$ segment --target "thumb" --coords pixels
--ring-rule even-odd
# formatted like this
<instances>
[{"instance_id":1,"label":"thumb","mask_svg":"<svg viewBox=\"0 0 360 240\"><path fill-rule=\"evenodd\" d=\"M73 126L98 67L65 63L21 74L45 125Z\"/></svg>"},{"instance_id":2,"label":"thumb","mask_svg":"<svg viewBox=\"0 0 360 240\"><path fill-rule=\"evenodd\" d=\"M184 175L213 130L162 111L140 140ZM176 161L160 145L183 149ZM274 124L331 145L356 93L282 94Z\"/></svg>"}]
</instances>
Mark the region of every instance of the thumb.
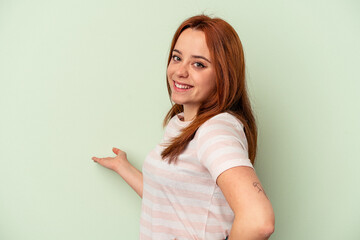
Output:
<instances>
[{"instance_id":1,"label":"thumb","mask_svg":"<svg viewBox=\"0 0 360 240\"><path fill-rule=\"evenodd\" d=\"M118 154L119 150L118 148L113 147L112 149L115 154Z\"/></svg>"}]
</instances>

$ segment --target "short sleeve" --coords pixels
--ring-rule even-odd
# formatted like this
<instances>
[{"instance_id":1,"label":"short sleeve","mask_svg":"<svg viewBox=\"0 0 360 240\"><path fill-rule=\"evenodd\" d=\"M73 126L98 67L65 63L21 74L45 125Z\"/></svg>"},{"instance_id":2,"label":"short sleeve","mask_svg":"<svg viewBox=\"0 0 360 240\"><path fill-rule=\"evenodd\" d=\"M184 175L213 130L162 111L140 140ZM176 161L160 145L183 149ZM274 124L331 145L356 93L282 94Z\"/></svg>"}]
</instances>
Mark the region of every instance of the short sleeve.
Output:
<instances>
[{"instance_id":1,"label":"short sleeve","mask_svg":"<svg viewBox=\"0 0 360 240\"><path fill-rule=\"evenodd\" d=\"M248 156L248 146L246 136L241 122L235 117L229 113L222 113L213 117L200 126L197 132L197 142L196 146L197 156L202 165L206 167L210 173L212 178L216 182L217 177L226 170L238 166L245 166L253 168L253 166Z\"/></svg>"}]
</instances>

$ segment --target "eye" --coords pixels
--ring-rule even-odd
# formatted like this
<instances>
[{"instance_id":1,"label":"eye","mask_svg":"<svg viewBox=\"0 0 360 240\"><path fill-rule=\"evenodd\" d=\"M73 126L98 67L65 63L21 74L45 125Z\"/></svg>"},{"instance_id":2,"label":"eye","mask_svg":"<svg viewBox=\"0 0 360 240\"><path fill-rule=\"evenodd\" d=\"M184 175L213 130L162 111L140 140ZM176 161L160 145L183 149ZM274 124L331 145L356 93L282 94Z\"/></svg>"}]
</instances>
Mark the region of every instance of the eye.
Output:
<instances>
[{"instance_id":1,"label":"eye","mask_svg":"<svg viewBox=\"0 0 360 240\"><path fill-rule=\"evenodd\" d=\"M176 55L172 55L172 59L175 61L180 61L180 58Z\"/></svg>"},{"instance_id":2,"label":"eye","mask_svg":"<svg viewBox=\"0 0 360 240\"><path fill-rule=\"evenodd\" d=\"M198 62L196 62L193 64L197 67L201 68L205 68L205 67L202 63Z\"/></svg>"}]
</instances>

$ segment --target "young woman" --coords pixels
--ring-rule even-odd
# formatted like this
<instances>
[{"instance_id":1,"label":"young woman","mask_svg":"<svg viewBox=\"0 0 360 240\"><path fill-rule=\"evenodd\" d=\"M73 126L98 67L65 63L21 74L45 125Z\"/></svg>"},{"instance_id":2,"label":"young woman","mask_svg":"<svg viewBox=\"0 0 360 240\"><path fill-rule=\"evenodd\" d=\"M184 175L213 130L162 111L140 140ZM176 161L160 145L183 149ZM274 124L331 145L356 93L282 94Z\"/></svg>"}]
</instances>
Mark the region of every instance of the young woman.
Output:
<instances>
[{"instance_id":1,"label":"young woman","mask_svg":"<svg viewBox=\"0 0 360 240\"><path fill-rule=\"evenodd\" d=\"M168 240L172 239L233 240L253 240L268 239L274 230L274 213L270 202L253 168L256 154L257 130L245 84L245 65L242 45L236 31L222 19L199 15L185 20L177 30L172 40L167 69L167 89L173 105L164 120L165 131L163 139L146 158L141 172L131 165L127 159L126 153L114 147L115 157L99 158L93 157L92 159L103 166L115 171L142 197L142 207L140 231L140 239Z\"/></svg>"}]
</instances>

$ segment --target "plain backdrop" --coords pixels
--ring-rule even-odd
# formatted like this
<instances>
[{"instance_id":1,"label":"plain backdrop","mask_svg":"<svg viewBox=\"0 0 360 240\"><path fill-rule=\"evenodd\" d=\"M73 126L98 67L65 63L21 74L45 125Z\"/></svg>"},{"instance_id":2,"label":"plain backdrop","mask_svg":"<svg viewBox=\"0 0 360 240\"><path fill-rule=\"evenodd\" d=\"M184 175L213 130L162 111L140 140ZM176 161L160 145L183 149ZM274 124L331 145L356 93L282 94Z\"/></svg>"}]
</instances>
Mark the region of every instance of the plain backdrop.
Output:
<instances>
[{"instance_id":1,"label":"plain backdrop","mask_svg":"<svg viewBox=\"0 0 360 240\"><path fill-rule=\"evenodd\" d=\"M191 16L202 13L223 18L235 28L244 46L248 89L259 129L256 171L273 205L276 218L275 232L270 239L277 240L320 240L360 240L360 190L359 186L360 150L359 140L360 132L360 76L358 68L360 61L360 1L322 1L318 0L290 1L275 0L267 1L216 1L172 0L154 1L34 0L30 1L0 0L0 240L100 240L138 239L141 199L119 176L92 161L91 156L103 157L113 156L112 147L117 147L127 152L130 161L140 170L147 153L160 141L163 133L162 120L171 105L167 94L165 77L167 58L173 34L182 21Z\"/></svg>"}]
</instances>

